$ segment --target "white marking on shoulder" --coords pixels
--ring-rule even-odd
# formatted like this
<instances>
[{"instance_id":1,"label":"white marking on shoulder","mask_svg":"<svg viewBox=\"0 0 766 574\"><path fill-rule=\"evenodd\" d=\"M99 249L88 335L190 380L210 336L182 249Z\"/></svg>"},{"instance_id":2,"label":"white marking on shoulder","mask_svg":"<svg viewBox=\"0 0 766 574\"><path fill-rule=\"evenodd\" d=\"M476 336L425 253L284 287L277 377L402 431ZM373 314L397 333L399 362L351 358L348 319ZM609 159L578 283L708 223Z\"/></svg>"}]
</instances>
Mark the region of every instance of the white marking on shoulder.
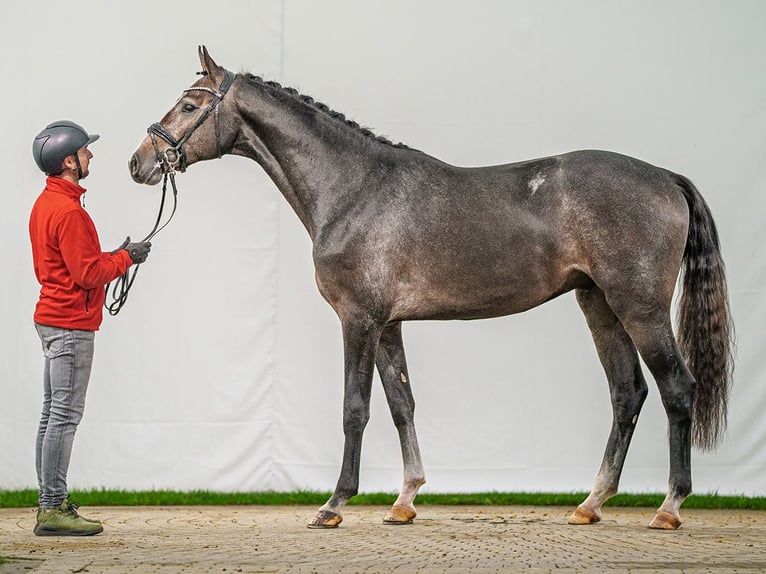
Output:
<instances>
[{"instance_id":1,"label":"white marking on shoulder","mask_svg":"<svg viewBox=\"0 0 766 574\"><path fill-rule=\"evenodd\" d=\"M533 196L536 192L545 181L545 177L539 171L528 183L528 188Z\"/></svg>"}]
</instances>

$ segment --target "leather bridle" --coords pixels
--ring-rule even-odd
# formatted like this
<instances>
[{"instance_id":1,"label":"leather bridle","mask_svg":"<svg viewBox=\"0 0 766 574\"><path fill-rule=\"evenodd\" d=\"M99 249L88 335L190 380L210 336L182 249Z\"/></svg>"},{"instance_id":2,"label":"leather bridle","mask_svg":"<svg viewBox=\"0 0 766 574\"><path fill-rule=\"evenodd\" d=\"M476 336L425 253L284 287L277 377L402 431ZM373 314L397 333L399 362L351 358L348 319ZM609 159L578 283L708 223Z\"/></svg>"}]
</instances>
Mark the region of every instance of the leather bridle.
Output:
<instances>
[{"instance_id":1,"label":"leather bridle","mask_svg":"<svg viewBox=\"0 0 766 574\"><path fill-rule=\"evenodd\" d=\"M218 90L202 86L188 88L183 92L202 91L207 92L213 95L213 99L194 123L179 139L175 139L160 123L153 123L147 130L155 152L157 164L164 174L172 174L176 171L184 172L187 166L186 161L186 156L183 146L191 136L206 120L212 112L214 117L217 158L221 158L220 126L218 106L234 81L235 75L228 70L224 70L224 77ZM155 135L161 138L170 145L160 152Z\"/></svg>"},{"instance_id":2,"label":"leather bridle","mask_svg":"<svg viewBox=\"0 0 766 574\"><path fill-rule=\"evenodd\" d=\"M186 157L183 146L189 138L206 120L212 112L214 116L217 158L221 158L220 126L218 106L234 81L235 75L227 70L223 70L225 74L218 90L202 86L188 88L183 92L202 91L207 92L213 95L213 99L193 125L186 133L177 140L159 123L152 124L147 130L155 152L157 165L162 170L163 176L162 196L158 215L152 230L142 241L149 241L171 221L177 208L177 188L175 182L175 175L176 171L184 172L186 168ZM130 268L122 276L116 279L111 295L112 301L103 303L110 315L117 315L126 302L129 292L141 264L136 264L133 268L132 275ZM161 225L162 216L164 211L168 178L170 180L173 193L173 206L171 214L165 222ZM166 141L170 145L165 150L160 151L155 135ZM111 283L105 287L108 297Z\"/></svg>"}]
</instances>

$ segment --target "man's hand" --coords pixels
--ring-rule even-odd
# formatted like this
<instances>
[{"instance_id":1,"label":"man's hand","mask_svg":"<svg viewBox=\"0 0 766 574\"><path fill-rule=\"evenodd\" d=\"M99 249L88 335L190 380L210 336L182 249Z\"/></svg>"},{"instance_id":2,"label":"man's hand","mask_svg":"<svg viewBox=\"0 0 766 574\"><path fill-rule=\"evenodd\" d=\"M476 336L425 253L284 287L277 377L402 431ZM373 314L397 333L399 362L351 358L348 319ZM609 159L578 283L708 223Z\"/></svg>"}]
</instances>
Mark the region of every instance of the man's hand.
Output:
<instances>
[{"instance_id":1,"label":"man's hand","mask_svg":"<svg viewBox=\"0 0 766 574\"><path fill-rule=\"evenodd\" d=\"M151 249L151 242L145 241L147 242L128 243L125 247L129 254L133 263L136 264L140 264L145 262Z\"/></svg>"}]
</instances>

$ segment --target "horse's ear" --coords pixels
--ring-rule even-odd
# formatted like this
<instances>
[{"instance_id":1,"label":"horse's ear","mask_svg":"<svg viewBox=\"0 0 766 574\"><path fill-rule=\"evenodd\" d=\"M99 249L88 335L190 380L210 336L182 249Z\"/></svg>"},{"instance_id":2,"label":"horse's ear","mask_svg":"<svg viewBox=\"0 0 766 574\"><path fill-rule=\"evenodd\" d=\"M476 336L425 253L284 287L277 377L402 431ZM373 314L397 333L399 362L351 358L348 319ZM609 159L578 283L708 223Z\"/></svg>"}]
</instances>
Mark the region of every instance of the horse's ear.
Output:
<instances>
[{"instance_id":1,"label":"horse's ear","mask_svg":"<svg viewBox=\"0 0 766 574\"><path fill-rule=\"evenodd\" d=\"M220 68L210 56L208 52L206 47L203 45L198 48L199 57L202 68L202 72L210 77L216 77L216 72L220 72Z\"/></svg>"}]
</instances>

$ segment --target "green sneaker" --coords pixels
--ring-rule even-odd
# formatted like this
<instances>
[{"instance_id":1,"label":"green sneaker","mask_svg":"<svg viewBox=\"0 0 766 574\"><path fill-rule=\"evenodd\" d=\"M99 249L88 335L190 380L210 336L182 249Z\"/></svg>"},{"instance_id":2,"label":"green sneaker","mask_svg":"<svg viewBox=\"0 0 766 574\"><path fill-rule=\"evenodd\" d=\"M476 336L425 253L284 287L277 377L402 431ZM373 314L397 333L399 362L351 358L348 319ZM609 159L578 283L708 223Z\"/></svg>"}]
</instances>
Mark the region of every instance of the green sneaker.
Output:
<instances>
[{"instance_id":1,"label":"green sneaker","mask_svg":"<svg viewBox=\"0 0 766 574\"><path fill-rule=\"evenodd\" d=\"M77 513L78 506L65 500L59 509L37 509L37 521L33 532L39 536L85 536L97 534L103 532L103 527L100 521L86 519Z\"/></svg>"}]
</instances>

